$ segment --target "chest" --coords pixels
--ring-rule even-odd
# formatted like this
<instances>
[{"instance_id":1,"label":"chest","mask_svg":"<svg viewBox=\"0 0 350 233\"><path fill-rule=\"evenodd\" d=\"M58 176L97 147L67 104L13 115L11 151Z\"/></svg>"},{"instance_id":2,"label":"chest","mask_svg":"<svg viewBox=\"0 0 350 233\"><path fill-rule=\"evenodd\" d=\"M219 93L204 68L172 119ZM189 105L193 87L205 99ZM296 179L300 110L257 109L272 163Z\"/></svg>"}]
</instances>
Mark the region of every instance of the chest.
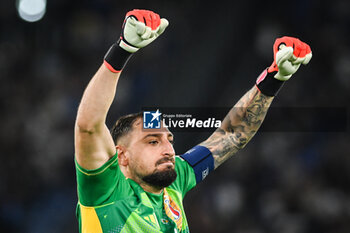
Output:
<instances>
[{"instance_id":1,"label":"chest","mask_svg":"<svg viewBox=\"0 0 350 233\"><path fill-rule=\"evenodd\" d=\"M157 233L163 232L166 233L170 233L179 232L177 228L176 224L172 219L168 217L163 207L152 206L152 207L144 205L143 203L138 201L137 198L128 198L128 199L116 202L110 205L98 208L95 209L103 231L105 233L124 233L128 232ZM189 232L187 225L181 230L181 233Z\"/></svg>"}]
</instances>

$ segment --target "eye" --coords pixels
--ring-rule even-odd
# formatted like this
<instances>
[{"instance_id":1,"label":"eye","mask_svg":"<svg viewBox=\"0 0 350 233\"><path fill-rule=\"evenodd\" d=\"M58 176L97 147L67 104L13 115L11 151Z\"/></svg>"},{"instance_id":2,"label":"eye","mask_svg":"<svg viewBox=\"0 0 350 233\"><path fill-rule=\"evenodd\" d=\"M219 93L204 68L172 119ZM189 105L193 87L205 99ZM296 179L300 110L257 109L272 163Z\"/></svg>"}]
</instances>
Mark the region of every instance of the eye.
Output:
<instances>
[{"instance_id":1,"label":"eye","mask_svg":"<svg viewBox=\"0 0 350 233\"><path fill-rule=\"evenodd\" d=\"M173 146L174 144L174 140L169 140L169 141Z\"/></svg>"},{"instance_id":2,"label":"eye","mask_svg":"<svg viewBox=\"0 0 350 233\"><path fill-rule=\"evenodd\" d=\"M157 140L151 140L153 141L149 141L149 144L155 145L159 143L158 142Z\"/></svg>"}]
</instances>

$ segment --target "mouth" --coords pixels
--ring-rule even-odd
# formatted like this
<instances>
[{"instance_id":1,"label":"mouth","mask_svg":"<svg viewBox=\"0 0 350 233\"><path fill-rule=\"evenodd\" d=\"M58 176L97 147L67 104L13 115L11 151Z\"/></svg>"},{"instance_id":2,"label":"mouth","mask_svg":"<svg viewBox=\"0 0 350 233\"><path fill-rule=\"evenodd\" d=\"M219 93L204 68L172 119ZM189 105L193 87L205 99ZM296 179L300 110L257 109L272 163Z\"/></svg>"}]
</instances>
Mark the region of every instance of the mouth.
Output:
<instances>
[{"instance_id":1,"label":"mouth","mask_svg":"<svg viewBox=\"0 0 350 233\"><path fill-rule=\"evenodd\" d=\"M174 163L175 163L172 159L166 158L164 158L160 160L156 163L158 164L156 165L161 166L159 165L169 167L174 167Z\"/></svg>"},{"instance_id":2,"label":"mouth","mask_svg":"<svg viewBox=\"0 0 350 233\"><path fill-rule=\"evenodd\" d=\"M171 167L175 165L171 162L170 161L166 162L163 162L158 165L163 165L169 167Z\"/></svg>"}]
</instances>

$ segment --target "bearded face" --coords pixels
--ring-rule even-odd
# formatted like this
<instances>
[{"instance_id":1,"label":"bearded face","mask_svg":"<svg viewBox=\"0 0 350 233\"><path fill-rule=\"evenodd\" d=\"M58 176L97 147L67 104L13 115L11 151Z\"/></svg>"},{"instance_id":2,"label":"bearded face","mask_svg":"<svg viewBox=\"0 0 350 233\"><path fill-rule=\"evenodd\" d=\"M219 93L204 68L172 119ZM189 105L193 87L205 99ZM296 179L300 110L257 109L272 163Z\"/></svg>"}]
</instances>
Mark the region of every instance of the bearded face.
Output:
<instances>
[{"instance_id":1,"label":"bearded face","mask_svg":"<svg viewBox=\"0 0 350 233\"><path fill-rule=\"evenodd\" d=\"M128 177L139 183L144 183L157 188L163 188L168 186L173 182L174 182L177 176L175 169L175 152L173 146L173 135L167 128L163 128L160 130L151 130L145 131L142 127L142 121L140 120L135 122L133 129L125 138L125 144L124 157L127 165Z\"/></svg>"}]
</instances>

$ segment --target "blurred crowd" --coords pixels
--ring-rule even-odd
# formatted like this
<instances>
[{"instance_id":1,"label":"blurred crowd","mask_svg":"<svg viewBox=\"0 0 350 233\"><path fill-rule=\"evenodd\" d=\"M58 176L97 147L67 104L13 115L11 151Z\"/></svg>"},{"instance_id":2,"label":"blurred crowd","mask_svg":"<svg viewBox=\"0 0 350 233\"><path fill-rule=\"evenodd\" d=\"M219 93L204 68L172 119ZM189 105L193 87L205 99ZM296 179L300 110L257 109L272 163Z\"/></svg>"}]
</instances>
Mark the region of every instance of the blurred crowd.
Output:
<instances>
[{"instance_id":1,"label":"blurred crowd","mask_svg":"<svg viewBox=\"0 0 350 233\"><path fill-rule=\"evenodd\" d=\"M230 107L253 86L256 78L272 61L272 46L275 38L285 35L295 36L310 44L313 51L313 58L308 66L302 67L283 88L272 106L339 107L350 109L350 2L346 0L323 1L297 0L281 5L276 1L267 2L254 0L240 1L128 1L93 0L89 1L48 0L47 11L42 21L31 23L25 22L18 17L14 1L0 2L0 119L2 123L0 133L1 156L0 171L0 232L33 233L79 232L74 210L77 200L74 161L74 121L78 105L85 87L102 62L103 56L113 42L117 40L125 13L134 8L151 9L168 19L170 24L167 30L157 41L133 56L123 73L117 91L116 99L109 113L107 123L110 127L120 115L139 111L145 106L188 107ZM189 193L184 202L191 233L350 233L350 141L349 126L345 124L344 129L333 132L259 132L245 148L219 168ZM211 133L175 133L175 149L179 155L207 138Z\"/></svg>"}]
</instances>

